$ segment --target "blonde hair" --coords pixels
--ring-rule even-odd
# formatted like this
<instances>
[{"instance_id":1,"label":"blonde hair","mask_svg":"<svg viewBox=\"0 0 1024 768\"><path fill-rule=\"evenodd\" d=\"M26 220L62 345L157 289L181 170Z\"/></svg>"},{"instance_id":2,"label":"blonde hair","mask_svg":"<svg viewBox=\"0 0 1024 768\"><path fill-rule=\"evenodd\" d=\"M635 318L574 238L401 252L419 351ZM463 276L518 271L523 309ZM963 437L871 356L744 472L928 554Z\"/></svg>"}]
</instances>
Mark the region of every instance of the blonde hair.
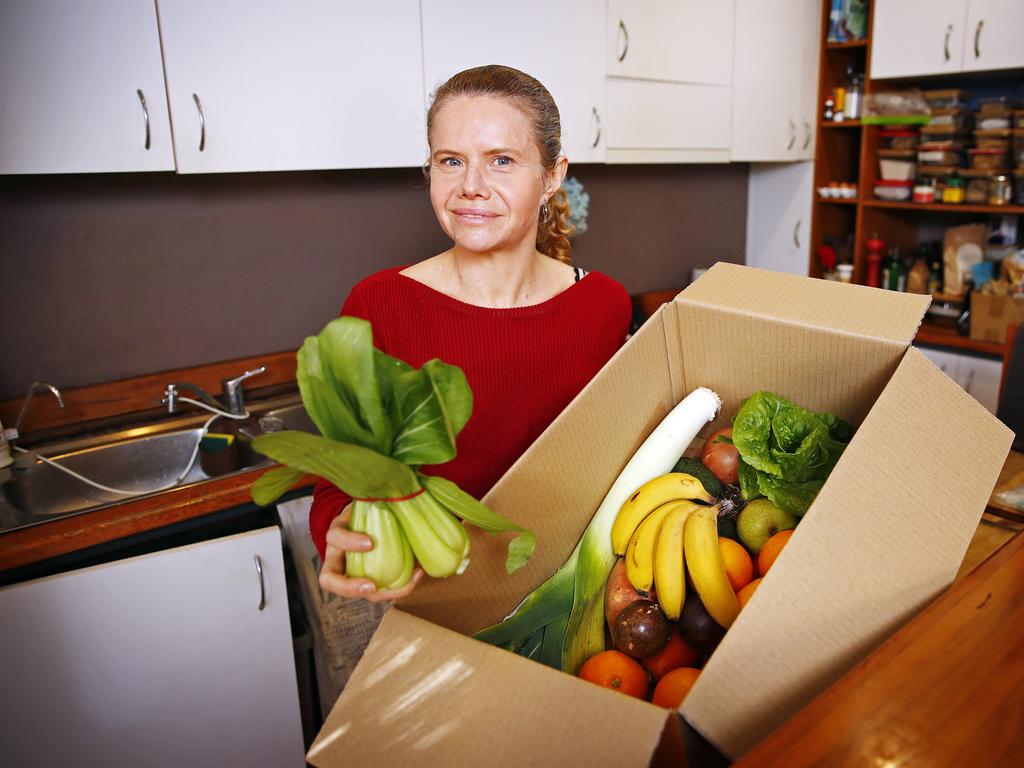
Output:
<instances>
[{"instance_id":1,"label":"blonde hair","mask_svg":"<svg viewBox=\"0 0 1024 768\"><path fill-rule=\"evenodd\" d=\"M509 99L528 117L543 167L549 172L554 170L561 151L561 131L559 111L549 91L534 77L513 68L500 65L485 65L460 72L454 75L434 92L427 114L427 133L429 142L434 120L439 109L446 101L463 96L495 96ZM571 263L569 236L575 228L569 222L570 211L568 197L560 187L541 208L539 213L536 246L538 251L564 263Z\"/></svg>"}]
</instances>

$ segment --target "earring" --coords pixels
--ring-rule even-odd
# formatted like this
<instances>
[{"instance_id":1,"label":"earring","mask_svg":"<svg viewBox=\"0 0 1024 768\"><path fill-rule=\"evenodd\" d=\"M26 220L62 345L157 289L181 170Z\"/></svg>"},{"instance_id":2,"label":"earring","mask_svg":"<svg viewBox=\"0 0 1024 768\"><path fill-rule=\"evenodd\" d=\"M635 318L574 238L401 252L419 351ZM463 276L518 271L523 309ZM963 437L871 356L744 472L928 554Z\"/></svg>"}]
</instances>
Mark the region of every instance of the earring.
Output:
<instances>
[{"instance_id":1,"label":"earring","mask_svg":"<svg viewBox=\"0 0 1024 768\"><path fill-rule=\"evenodd\" d=\"M547 203L544 203L541 208L541 217L546 220L549 216L550 211Z\"/></svg>"}]
</instances>

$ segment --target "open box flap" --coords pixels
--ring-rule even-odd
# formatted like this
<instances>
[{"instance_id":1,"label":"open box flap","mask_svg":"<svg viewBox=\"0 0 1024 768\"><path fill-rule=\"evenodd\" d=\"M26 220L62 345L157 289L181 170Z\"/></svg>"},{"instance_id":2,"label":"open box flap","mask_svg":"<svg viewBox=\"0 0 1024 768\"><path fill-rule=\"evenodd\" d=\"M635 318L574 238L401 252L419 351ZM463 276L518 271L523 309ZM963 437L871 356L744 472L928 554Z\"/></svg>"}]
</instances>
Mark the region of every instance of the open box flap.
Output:
<instances>
[{"instance_id":1,"label":"open box flap","mask_svg":"<svg viewBox=\"0 0 1024 768\"><path fill-rule=\"evenodd\" d=\"M392 609L385 617L360 662L309 751L306 759L317 768L363 765L444 766L609 765L647 767L672 714L632 697L594 685Z\"/></svg>"},{"instance_id":2,"label":"open box flap","mask_svg":"<svg viewBox=\"0 0 1024 768\"><path fill-rule=\"evenodd\" d=\"M400 604L405 611L467 635L501 620L565 562L621 469L643 441L680 398L680 386L671 381L666 333L674 327L672 305L664 305L615 355L482 500L498 513L535 531L538 547L529 562L512 576L504 568L509 535L493 536L468 525L471 541L470 566L463 575L442 580L425 580Z\"/></svg>"},{"instance_id":3,"label":"open box flap","mask_svg":"<svg viewBox=\"0 0 1024 768\"><path fill-rule=\"evenodd\" d=\"M1009 450L1012 433L913 347L906 352L900 365L859 428L838 465L772 570L723 640L683 706L682 713L703 734L731 757L743 754L822 691L928 603L953 580Z\"/></svg>"},{"instance_id":4,"label":"open box flap","mask_svg":"<svg viewBox=\"0 0 1024 768\"><path fill-rule=\"evenodd\" d=\"M881 290L864 286L808 278L719 262L677 296L675 302L697 304L773 320L891 341L904 345L910 344L930 303L930 296Z\"/></svg>"}]
</instances>

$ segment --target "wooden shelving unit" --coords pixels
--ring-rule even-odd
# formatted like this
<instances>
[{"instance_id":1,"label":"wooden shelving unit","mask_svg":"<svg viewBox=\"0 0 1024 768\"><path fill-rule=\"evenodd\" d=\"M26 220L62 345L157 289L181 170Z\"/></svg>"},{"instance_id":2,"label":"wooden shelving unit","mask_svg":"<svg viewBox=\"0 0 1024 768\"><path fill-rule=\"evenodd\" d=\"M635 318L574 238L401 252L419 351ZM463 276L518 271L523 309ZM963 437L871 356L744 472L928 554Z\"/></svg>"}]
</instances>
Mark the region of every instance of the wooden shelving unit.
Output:
<instances>
[{"instance_id":1,"label":"wooden shelving unit","mask_svg":"<svg viewBox=\"0 0 1024 768\"><path fill-rule=\"evenodd\" d=\"M826 238L852 237L852 255L854 267L854 283L864 283L866 276L866 241L877 234L888 246L897 246L906 253L923 240L936 239L936 231L965 222L963 217L998 214L1024 214L1024 205L995 206L959 204L891 202L873 198L873 189L878 176L877 155L877 126L862 124L859 120L825 121L819 111L815 150L809 276L821 277L816 251ZM870 68L872 46L870 34L873 9L869 7L868 36L862 40L840 43L826 43L830 1L822 0L823 11L819 73L818 109L822 111L825 101L836 86L844 84L848 67L863 75L863 94L894 86L888 81L872 81ZM957 334L955 330L925 322L916 337L920 343L969 351L992 356L1002 356L1006 345L975 341ZM853 200L825 198L817 194L816 189L832 182L858 185L858 198ZM899 87L924 83L900 82ZM925 87L952 87L933 83Z\"/></svg>"}]
</instances>

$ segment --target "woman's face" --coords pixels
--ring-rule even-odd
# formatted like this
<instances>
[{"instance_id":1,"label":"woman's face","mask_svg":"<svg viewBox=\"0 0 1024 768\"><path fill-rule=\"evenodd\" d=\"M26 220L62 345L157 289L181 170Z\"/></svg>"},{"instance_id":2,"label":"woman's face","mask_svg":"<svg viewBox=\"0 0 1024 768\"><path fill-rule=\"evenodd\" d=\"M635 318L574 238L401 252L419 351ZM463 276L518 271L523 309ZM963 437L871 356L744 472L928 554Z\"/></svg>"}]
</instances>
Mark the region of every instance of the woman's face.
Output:
<instances>
[{"instance_id":1,"label":"woman's face","mask_svg":"<svg viewBox=\"0 0 1024 768\"><path fill-rule=\"evenodd\" d=\"M443 104L435 115L431 134L430 191L432 205L442 228L458 247L474 252L490 252L535 247L539 208L557 188L564 172L545 171L526 115L508 101L497 97L456 97Z\"/></svg>"}]
</instances>

